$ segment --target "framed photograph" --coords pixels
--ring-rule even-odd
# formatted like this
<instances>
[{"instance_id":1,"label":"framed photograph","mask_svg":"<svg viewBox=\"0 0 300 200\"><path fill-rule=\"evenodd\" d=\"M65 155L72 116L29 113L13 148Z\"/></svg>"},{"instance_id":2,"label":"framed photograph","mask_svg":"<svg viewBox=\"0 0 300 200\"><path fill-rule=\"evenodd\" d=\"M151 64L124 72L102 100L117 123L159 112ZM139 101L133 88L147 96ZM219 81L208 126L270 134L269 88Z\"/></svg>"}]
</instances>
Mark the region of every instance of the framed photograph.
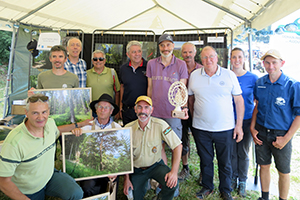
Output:
<instances>
[{"instance_id":1,"label":"framed photograph","mask_svg":"<svg viewBox=\"0 0 300 200\"><path fill-rule=\"evenodd\" d=\"M70 132L62 134L63 169L63 172L65 172L72 176L76 181L94 178L106 177L109 175L117 175L133 173L132 139L131 127L127 128L123 128L105 129L88 131L84 131L81 136L77 137Z\"/></svg>"},{"instance_id":2,"label":"framed photograph","mask_svg":"<svg viewBox=\"0 0 300 200\"><path fill-rule=\"evenodd\" d=\"M101 194L85 198L81 199L84 200L110 200L110 193L108 192Z\"/></svg>"},{"instance_id":3,"label":"framed photograph","mask_svg":"<svg viewBox=\"0 0 300 200\"><path fill-rule=\"evenodd\" d=\"M91 111L89 107L91 100L91 88L69 88L63 89L37 89L32 91L35 93L41 93L49 97L50 117L55 120L57 126L83 121L91 118Z\"/></svg>"}]
</instances>

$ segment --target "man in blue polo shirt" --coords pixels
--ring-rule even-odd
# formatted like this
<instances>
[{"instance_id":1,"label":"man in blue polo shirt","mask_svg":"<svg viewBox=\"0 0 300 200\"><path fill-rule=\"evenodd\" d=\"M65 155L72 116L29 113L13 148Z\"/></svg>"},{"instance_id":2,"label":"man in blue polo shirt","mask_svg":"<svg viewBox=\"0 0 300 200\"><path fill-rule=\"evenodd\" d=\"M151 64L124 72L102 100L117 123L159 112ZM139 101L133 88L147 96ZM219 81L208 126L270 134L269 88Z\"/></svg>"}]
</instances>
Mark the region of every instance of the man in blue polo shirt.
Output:
<instances>
[{"instance_id":1,"label":"man in blue polo shirt","mask_svg":"<svg viewBox=\"0 0 300 200\"><path fill-rule=\"evenodd\" d=\"M123 121L123 126L130 122L136 120L137 118L136 114L134 110L135 101L139 96L147 94L147 89L148 85L147 81L146 72L147 61L142 57L142 47L140 42L136 41L131 41L127 44L126 49L127 53L126 54L130 60L126 63L120 67L119 79L121 84L120 89L120 115Z\"/></svg>"},{"instance_id":2,"label":"man in blue polo shirt","mask_svg":"<svg viewBox=\"0 0 300 200\"><path fill-rule=\"evenodd\" d=\"M299 127L300 123L300 103L299 99L300 91L300 83L290 78L283 73L281 69L285 62L278 51L273 49L266 52L264 56L261 59L268 74L259 79L256 83L254 90L254 95L257 102L253 114L250 129L255 143L256 161L260 166L260 179L262 192L262 196L259 200L269 200L270 171L271 159L273 155L279 175L279 200L287 199L290 182L290 176L289 178L292 147L291 141L293 136Z\"/></svg>"}]
</instances>

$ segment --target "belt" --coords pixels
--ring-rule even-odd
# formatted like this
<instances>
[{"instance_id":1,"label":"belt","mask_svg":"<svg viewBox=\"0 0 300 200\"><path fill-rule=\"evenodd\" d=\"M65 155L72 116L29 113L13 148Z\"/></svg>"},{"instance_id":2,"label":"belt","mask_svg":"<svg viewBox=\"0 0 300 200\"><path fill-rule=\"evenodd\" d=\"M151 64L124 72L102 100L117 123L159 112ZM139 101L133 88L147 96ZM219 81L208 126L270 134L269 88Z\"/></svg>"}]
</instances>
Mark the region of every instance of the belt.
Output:
<instances>
[{"instance_id":1,"label":"belt","mask_svg":"<svg viewBox=\"0 0 300 200\"><path fill-rule=\"evenodd\" d=\"M149 168L150 168L150 166L148 167L141 167L137 169L140 169L145 170Z\"/></svg>"},{"instance_id":2,"label":"belt","mask_svg":"<svg viewBox=\"0 0 300 200\"><path fill-rule=\"evenodd\" d=\"M133 106L128 106L124 104L123 104L122 108L123 110L132 109L135 107Z\"/></svg>"},{"instance_id":3,"label":"belt","mask_svg":"<svg viewBox=\"0 0 300 200\"><path fill-rule=\"evenodd\" d=\"M284 134L288 131L284 130L270 129L267 128L257 123L256 122L256 127L260 130L267 133L273 133L280 134Z\"/></svg>"}]
</instances>

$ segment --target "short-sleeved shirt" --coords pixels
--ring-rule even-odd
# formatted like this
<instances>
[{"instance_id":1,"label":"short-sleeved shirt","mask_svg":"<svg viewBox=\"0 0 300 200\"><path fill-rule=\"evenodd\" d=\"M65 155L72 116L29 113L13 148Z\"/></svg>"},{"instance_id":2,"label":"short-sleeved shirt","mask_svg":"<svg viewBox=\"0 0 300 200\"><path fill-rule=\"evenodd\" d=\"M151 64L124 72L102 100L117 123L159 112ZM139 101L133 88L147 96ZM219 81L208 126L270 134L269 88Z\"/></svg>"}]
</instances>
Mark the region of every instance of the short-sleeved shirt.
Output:
<instances>
[{"instance_id":1,"label":"short-sleeved shirt","mask_svg":"<svg viewBox=\"0 0 300 200\"><path fill-rule=\"evenodd\" d=\"M182 79L188 79L188 73L186 63L172 55L172 60L170 66L164 66L160 57L148 61L147 68L147 74L146 72L147 77L152 79L152 97L153 105L155 108L153 111L152 116L162 118L172 118L171 114L175 107L171 105L168 99L168 92L170 87L173 83Z\"/></svg>"},{"instance_id":2,"label":"short-sleeved shirt","mask_svg":"<svg viewBox=\"0 0 300 200\"><path fill-rule=\"evenodd\" d=\"M32 194L37 192L43 188L51 178L54 171L55 142L60 133L53 119L49 118L44 128L44 138L34 137L27 129L25 125L26 120L10 132L4 141L0 155L1 155L0 166L0 177L12 177L12 182L15 183L19 190L24 194Z\"/></svg>"},{"instance_id":3,"label":"short-sleeved shirt","mask_svg":"<svg viewBox=\"0 0 300 200\"><path fill-rule=\"evenodd\" d=\"M242 92L236 76L233 72L227 69L218 66L216 73L212 76L207 75L204 68L198 69L193 72L190 77L189 82L189 86L188 91L189 95L194 95L195 99L194 105L193 122L193 127L199 129L209 131L223 131L233 129L235 125L234 113L232 101L232 96L242 94Z\"/></svg>"},{"instance_id":4,"label":"short-sleeved shirt","mask_svg":"<svg viewBox=\"0 0 300 200\"><path fill-rule=\"evenodd\" d=\"M64 65L64 68L68 71L69 71L74 74L78 76L79 82L79 87L83 88L86 87L86 69L87 71L86 62L84 60L79 58L78 62L75 64L73 64L67 57L67 60Z\"/></svg>"},{"instance_id":5,"label":"short-sleeved shirt","mask_svg":"<svg viewBox=\"0 0 300 200\"><path fill-rule=\"evenodd\" d=\"M252 118L252 114L254 109L254 95L253 93L256 80L257 82L258 76L248 71L243 75L241 76L237 76L238 80L242 90L242 94L244 101L245 109L244 118L245 120L248 119ZM236 117L236 111L235 113L235 119Z\"/></svg>"},{"instance_id":6,"label":"short-sleeved shirt","mask_svg":"<svg viewBox=\"0 0 300 200\"><path fill-rule=\"evenodd\" d=\"M86 86L92 88L92 101L99 99L100 96L105 93L109 94L110 96L114 98L114 91L116 92L120 91L120 83L117 75L114 69L104 67L102 73L98 74L93 68L87 71L87 77ZM112 74L112 70L114 71L114 75Z\"/></svg>"},{"instance_id":7,"label":"short-sleeved shirt","mask_svg":"<svg viewBox=\"0 0 300 200\"><path fill-rule=\"evenodd\" d=\"M143 167L148 167L161 160L162 140L166 142L173 151L177 146L181 144L181 141L175 133L171 128L164 120L153 117L150 117L149 121L145 128L145 132L139 125L138 120L136 120L124 126L127 127L132 127L133 149L133 157L134 167L138 168Z\"/></svg>"},{"instance_id":8,"label":"short-sleeved shirt","mask_svg":"<svg viewBox=\"0 0 300 200\"><path fill-rule=\"evenodd\" d=\"M120 67L120 74L119 72L120 78L120 83L123 84L124 90L122 99L122 103L127 106L132 107L135 105L136 98L142 95L147 95L147 91L148 83L146 75L146 71L147 61L143 59L141 64L136 70L132 67L130 62L128 62Z\"/></svg>"},{"instance_id":9,"label":"short-sleeved shirt","mask_svg":"<svg viewBox=\"0 0 300 200\"><path fill-rule=\"evenodd\" d=\"M56 75L51 71L53 70L49 70L44 72L43 72L38 75L38 82L37 89L45 89L64 88L75 88L79 87L79 82L78 77L74 74L68 71L66 71L66 73L62 75Z\"/></svg>"},{"instance_id":10,"label":"short-sleeved shirt","mask_svg":"<svg viewBox=\"0 0 300 200\"><path fill-rule=\"evenodd\" d=\"M285 130L288 131L295 117L300 115L300 83L282 73L278 80L272 84L268 75L263 76L257 80L254 90L254 95L256 100L258 100L258 104L257 123L269 129Z\"/></svg>"},{"instance_id":11,"label":"short-sleeved shirt","mask_svg":"<svg viewBox=\"0 0 300 200\"><path fill-rule=\"evenodd\" d=\"M101 129L100 125L99 127L97 121L96 123L97 118L95 118L92 125L87 125L81 128L83 131L96 130L103 129L102 127ZM105 129L117 128L121 128L121 126L117 123L113 121L109 125L105 126L104 130ZM94 130L93 128L94 125ZM112 125L113 122L113 126Z\"/></svg>"}]
</instances>

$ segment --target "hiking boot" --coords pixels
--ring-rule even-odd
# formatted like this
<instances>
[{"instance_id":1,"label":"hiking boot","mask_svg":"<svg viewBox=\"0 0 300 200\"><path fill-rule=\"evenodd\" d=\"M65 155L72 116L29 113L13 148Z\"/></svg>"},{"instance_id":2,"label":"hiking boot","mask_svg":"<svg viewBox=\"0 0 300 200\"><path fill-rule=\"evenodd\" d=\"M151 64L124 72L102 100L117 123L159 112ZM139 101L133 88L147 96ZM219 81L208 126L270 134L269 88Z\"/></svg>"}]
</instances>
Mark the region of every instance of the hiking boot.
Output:
<instances>
[{"instance_id":1,"label":"hiking boot","mask_svg":"<svg viewBox=\"0 0 300 200\"><path fill-rule=\"evenodd\" d=\"M235 178L236 179L232 179L231 182L231 188L232 190L236 190L237 188L237 179Z\"/></svg>"},{"instance_id":2,"label":"hiking boot","mask_svg":"<svg viewBox=\"0 0 300 200\"><path fill-rule=\"evenodd\" d=\"M184 167L178 175L179 182L180 181L184 180L189 177L190 174L188 169L185 168Z\"/></svg>"},{"instance_id":3,"label":"hiking boot","mask_svg":"<svg viewBox=\"0 0 300 200\"><path fill-rule=\"evenodd\" d=\"M202 172L200 172L198 182L200 186L204 186L202 184Z\"/></svg>"},{"instance_id":4,"label":"hiking boot","mask_svg":"<svg viewBox=\"0 0 300 200\"><path fill-rule=\"evenodd\" d=\"M213 192L213 191L204 187L200 190L200 191L196 193L196 197L199 199L203 199L207 196Z\"/></svg>"},{"instance_id":5,"label":"hiking boot","mask_svg":"<svg viewBox=\"0 0 300 200\"><path fill-rule=\"evenodd\" d=\"M239 182L238 193L241 197L246 197L247 196L246 187L246 182Z\"/></svg>"},{"instance_id":6,"label":"hiking boot","mask_svg":"<svg viewBox=\"0 0 300 200\"><path fill-rule=\"evenodd\" d=\"M232 195L231 197L231 193L221 192L220 195L223 200L233 200Z\"/></svg>"}]
</instances>

